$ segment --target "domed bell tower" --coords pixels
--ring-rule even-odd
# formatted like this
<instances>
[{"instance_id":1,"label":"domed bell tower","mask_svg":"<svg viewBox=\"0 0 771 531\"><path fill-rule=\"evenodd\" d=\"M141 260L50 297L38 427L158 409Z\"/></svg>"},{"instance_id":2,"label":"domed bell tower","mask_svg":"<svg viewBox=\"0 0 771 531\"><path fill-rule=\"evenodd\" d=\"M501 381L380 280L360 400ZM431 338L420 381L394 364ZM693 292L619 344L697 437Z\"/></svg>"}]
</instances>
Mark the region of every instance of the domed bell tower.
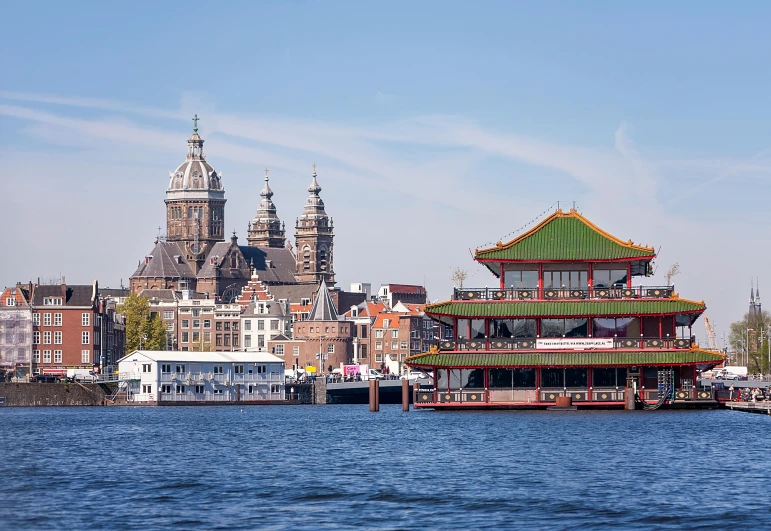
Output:
<instances>
[{"instance_id":1,"label":"domed bell tower","mask_svg":"<svg viewBox=\"0 0 771 531\"><path fill-rule=\"evenodd\" d=\"M257 212L253 220L249 223L247 237L248 246L258 246L278 248L284 248L286 240L284 226L277 215L277 210L275 205L272 200L274 194L269 185L268 169L266 167L265 172L264 185L260 193L261 199Z\"/></svg>"},{"instance_id":2,"label":"domed bell tower","mask_svg":"<svg viewBox=\"0 0 771 531\"><path fill-rule=\"evenodd\" d=\"M220 175L206 162L203 150L204 140L199 136L197 124L198 120L197 114L193 119L194 125L192 136L188 140L188 151L185 161L171 174L165 201L167 208L167 241L178 242L184 246L184 252L191 265L195 264L195 273L197 273L214 244L224 240L224 207L226 202Z\"/></svg>"}]
</instances>

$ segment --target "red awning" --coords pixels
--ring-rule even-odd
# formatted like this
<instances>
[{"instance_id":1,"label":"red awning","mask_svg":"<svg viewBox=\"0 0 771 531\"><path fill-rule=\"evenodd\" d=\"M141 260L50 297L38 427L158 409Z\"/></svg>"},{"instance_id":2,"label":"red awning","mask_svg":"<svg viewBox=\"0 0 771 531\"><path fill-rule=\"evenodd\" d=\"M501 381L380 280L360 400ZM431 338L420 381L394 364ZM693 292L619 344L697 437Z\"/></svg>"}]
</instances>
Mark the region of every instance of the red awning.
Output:
<instances>
[{"instance_id":1,"label":"red awning","mask_svg":"<svg viewBox=\"0 0 771 531\"><path fill-rule=\"evenodd\" d=\"M42 370L43 374L49 374L66 375L67 370L59 369L53 369L45 368Z\"/></svg>"}]
</instances>

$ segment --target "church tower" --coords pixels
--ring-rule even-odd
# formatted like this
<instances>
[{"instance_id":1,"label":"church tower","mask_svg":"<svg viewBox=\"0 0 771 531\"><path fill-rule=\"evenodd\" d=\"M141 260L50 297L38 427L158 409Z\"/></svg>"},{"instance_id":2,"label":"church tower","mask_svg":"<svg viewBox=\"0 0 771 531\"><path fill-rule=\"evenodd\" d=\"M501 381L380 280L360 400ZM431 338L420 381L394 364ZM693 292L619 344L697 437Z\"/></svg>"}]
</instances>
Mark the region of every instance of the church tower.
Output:
<instances>
[{"instance_id":1,"label":"church tower","mask_svg":"<svg viewBox=\"0 0 771 531\"><path fill-rule=\"evenodd\" d=\"M253 220L249 223L247 241L249 246L258 246L280 248L285 247L286 238L284 225L280 221L277 215L276 205L272 202L273 192L269 185L268 169L266 167L265 172L265 183L260 195L262 198L255 216Z\"/></svg>"},{"instance_id":2,"label":"church tower","mask_svg":"<svg viewBox=\"0 0 771 531\"><path fill-rule=\"evenodd\" d=\"M196 274L201 267L206 257L215 243L224 241L224 207L226 202L220 175L205 160L203 149L204 140L198 135L197 114L194 118L193 134L188 140L188 151L185 161L171 174L165 201L167 208L167 230L166 241L177 242L184 248L185 256Z\"/></svg>"},{"instance_id":3,"label":"church tower","mask_svg":"<svg viewBox=\"0 0 771 531\"><path fill-rule=\"evenodd\" d=\"M303 212L297 221L295 237L296 243L296 278L299 283L319 283L323 281L334 286L333 250L333 221L327 215L324 209L324 204L319 195L321 188L317 181L316 165L313 165L312 183L308 189L310 195L306 201Z\"/></svg>"}]
</instances>

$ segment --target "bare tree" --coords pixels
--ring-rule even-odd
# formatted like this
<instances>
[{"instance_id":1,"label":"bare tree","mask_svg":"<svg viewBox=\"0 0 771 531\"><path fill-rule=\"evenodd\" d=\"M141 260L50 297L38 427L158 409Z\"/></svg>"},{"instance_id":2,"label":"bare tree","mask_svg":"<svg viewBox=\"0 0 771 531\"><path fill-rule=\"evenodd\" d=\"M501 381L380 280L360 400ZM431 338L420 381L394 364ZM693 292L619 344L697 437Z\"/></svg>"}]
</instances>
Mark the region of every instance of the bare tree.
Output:
<instances>
[{"instance_id":1,"label":"bare tree","mask_svg":"<svg viewBox=\"0 0 771 531\"><path fill-rule=\"evenodd\" d=\"M665 286L671 286L671 280L674 276L678 275L680 271L678 263L673 263L667 271L665 275L665 281L666 279Z\"/></svg>"},{"instance_id":2,"label":"bare tree","mask_svg":"<svg viewBox=\"0 0 771 531\"><path fill-rule=\"evenodd\" d=\"M468 271L464 270L457 266L453 271L450 279L456 284L462 290L464 281L468 278Z\"/></svg>"}]
</instances>

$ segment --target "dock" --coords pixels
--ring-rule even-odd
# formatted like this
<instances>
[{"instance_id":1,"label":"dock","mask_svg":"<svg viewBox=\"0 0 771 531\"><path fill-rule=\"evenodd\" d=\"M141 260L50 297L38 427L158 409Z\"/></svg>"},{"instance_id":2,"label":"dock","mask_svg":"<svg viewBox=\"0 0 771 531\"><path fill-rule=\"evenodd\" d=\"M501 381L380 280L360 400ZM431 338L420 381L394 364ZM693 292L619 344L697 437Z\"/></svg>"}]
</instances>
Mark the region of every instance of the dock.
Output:
<instances>
[{"instance_id":1,"label":"dock","mask_svg":"<svg viewBox=\"0 0 771 531\"><path fill-rule=\"evenodd\" d=\"M758 413L771 415L771 402L726 402L725 406L733 410L748 412L753 413Z\"/></svg>"}]
</instances>

